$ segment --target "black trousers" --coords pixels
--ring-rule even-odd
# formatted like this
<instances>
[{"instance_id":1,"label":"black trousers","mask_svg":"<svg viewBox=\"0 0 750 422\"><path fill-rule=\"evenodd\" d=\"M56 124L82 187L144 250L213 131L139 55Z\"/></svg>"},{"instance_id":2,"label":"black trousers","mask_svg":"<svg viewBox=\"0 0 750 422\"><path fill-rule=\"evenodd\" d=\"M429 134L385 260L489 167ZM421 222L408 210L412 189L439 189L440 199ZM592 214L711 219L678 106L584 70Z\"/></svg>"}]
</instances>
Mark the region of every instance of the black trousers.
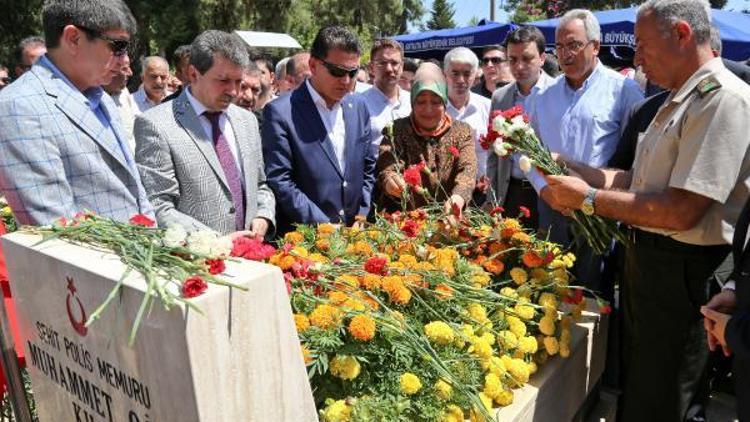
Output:
<instances>
[{"instance_id":1,"label":"black trousers","mask_svg":"<svg viewBox=\"0 0 750 422\"><path fill-rule=\"evenodd\" d=\"M689 245L667 237L638 230L632 230L632 244L626 249L624 282L622 289L623 343L622 381L623 393L618 410L620 421L646 421L675 422L684 420L690 404L707 400L705 375L708 350L699 307L708 301L711 276L730 251L730 245L706 246Z\"/></svg>"},{"instance_id":2,"label":"black trousers","mask_svg":"<svg viewBox=\"0 0 750 422\"><path fill-rule=\"evenodd\" d=\"M523 218L524 227L535 230L539 228L538 205L537 207L538 196L531 183L526 180L515 179L511 177L503 207L505 211L504 215L508 217L515 218L521 214L520 207L524 205L530 212L529 218Z\"/></svg>"}]
</instances>

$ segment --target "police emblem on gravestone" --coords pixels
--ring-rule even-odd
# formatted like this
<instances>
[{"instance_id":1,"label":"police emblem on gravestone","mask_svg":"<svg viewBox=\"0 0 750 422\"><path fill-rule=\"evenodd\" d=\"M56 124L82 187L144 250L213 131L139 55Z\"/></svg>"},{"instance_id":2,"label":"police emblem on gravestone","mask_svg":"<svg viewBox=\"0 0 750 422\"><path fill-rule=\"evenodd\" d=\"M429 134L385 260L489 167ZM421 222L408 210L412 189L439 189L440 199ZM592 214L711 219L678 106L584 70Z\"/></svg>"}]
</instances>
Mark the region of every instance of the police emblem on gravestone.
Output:
<instances>
[{"instance_id":1,"label":"police emblem on gravestone","mask_svg":"<svg viewBox=\"0 0 750 422\"><path fill-rule=\"evenodd\" d=\"M87 333L86 320L86 312L80 300L76 294L77 289L76 289L74 281L71 277L66 277L68 293L66 299L67 314L70 322L73 328L80 336L85 337Z\"/></svg>"}]
</instances>

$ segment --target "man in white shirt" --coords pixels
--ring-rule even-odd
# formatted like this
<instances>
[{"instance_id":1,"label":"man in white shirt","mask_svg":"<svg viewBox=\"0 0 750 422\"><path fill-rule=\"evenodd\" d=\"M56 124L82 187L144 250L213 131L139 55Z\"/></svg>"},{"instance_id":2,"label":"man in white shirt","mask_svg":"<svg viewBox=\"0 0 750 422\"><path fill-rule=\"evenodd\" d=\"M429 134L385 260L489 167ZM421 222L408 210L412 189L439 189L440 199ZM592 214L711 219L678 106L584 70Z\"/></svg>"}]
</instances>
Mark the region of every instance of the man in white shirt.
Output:
<instances>
[{"instance_id":1,"label":"man in white shirt","mask_svg":"<svg viewBox=\"0 0 750 422\"><path fill-rule=\"evenodd\" d=\"M134 125L135 115L139 113L138 108L132 96L126 87L129 78L133 73L130 67L130 59L126 56L123 60L123 64L120 70L110 83L102 87L112 98L119 111L121 120L127 139L131 155L134 155L135 151Z\"/></svg>"},{"instance_id":2,"label":"man in white shirt","mask_svg":"<svg viewBox=\"0 0 750 422\"><path fill-rule=\"evenodd\" d=\"M164 98L171 94L167 89L167 83L170 77L168 64L165 59L159 56L150 56L143 59L142 74L142 85L133 95L140 112L144 112L162 102Z\"/></svg>"},{"instance_id":3,"label":"man in white shirt","mask_svg":"<svg viewBox=\"0 0 750 422\"><path fill-rule=\"evenodd\" d=\"M399 83L403 69L404 60L402 44L392 39L382 39L376 41L371 49L371 66L374 77L373 86L361 94L365 100L371 116L371 126L373 145L378 146L383 138L382 132L384 128L397 119L409 116L411 112L410 93L400 88Z\"/></svg>"},{"instance_id":4,"label":"man in white shirt","mask_svg":"<svg viewBox=\"0 0 750 422\"><path fill-rule=\"evenodd\" d=\"M482 148L479 140L487 131L491 103L489 99L470 91L475 81L479 65L478 57L469 49L465 47L458 47L449 51L444 58L444 72L448 88L448 102L446 110L453 120L465 122L471 126L477 160L477 185L473 201L478 205L483 204L488 187L488 180L486 174L488 152Z\"/></svg>"}]
</instances>

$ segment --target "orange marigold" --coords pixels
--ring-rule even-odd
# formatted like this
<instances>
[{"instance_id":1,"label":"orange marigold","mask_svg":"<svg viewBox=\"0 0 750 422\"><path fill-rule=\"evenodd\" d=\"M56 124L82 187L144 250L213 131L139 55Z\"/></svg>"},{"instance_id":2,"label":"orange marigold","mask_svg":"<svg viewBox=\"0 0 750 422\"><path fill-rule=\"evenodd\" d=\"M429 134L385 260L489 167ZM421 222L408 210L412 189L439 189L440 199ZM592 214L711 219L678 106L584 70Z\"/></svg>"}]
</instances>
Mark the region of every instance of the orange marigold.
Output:
<instances>
[{"instance_id":1,"label":"orange marigold","mask_svg":"<svg viewBox=\"0 0 750 422\"><path fill-rule=\"evenodd\" d=\"M330 301L334 304L338 305L348 300L348 296L346 293L339 291L332 291L328 292L328 297Z\"/></svg>"},{"instance_id":2,"label":"orange marigold","mask_svg":"<svg viewBox=\"0 0 750 422\"><path fill-rule=\"evenodd\" d=\"M325 304L322 304L317 306L309 316L310 322L313 326L323 329L333 328L339 323L340 315L340 310L333 306Z\"/></svg>"},{"instance_id":3,"label":"orange marigold","mask_svg":"<svg viewBox=\"0 0 750 422\"><path fill-rule=\"evenodd\" d=\"M306 365L311 363L313 360L313 356L312 358L311 352L306 346L302 345L301 350L303 357L304 362Z\"/></svg>"},{"instance_id":4,"label":"orange marigold","mask_svg":"<svg viewBox=\"0 0 750 422\"><path fill-rule=\"evenodd\" d=\"M368 341L374 338L376 330L376 322L369 316L360 314L353 317L349 323L348 330L355 339L362 341Z\"/></svg>"},{"instance_id":5,"label":"orange marigold","mask_svg":"<svg viewBox=\"0 0 750 422\"><path fill-rule=\"evenodd\" d=\"M288 255L284 255L286 256L281 257L278 263L279 268L283 271L287 271L288 270L294 265L296 261L295 257Z\"/></svg>"},{"instance_id":6,"label":"orange marigold","mask_svg":"<svg viewBox=\"0 0 750 422\"><path fill-rule=\"evenodd\" d=\"M512 240L516 241L517 242L527 244L531 242L531 236L526 233L521 231L516 233L512 235Z\"/></svg>"},{"instance_id":7,"label":"orange marigold","mask_svg":"<svg viewBox=\"0 0 750 422\"><path fill-rule=\"evenodd\" d=\"M310 322L307 316L303 314L294 314L294 318L296 329L298 333L301 333L308 329L310 325Z\"/></svg>"},{"instance_id":8,"label":"orange marigold","mask_svg":"<svg viewBox=\"0 0 750 422\"><path fill-rule=\"evenodd\" d=\"M398 290L404 288L404 284L402 278L399 276L388 276L382 278L382 288L387 294L391 295Z\"/></svg>"},{"instance_id":9,"label":"orange marigold","mask_svg":"<svg viewBox=\"0 0 750 422\"><path fill-rule=\"evenodd\" d=\"M330 249L330 243L328 239L326 238L319 238L315 243L316 247L322 251L326 251Z\"/></svg>"},{"instance_id":10,"label":"orange marigold","mask_svg":"<svg viewBox=\"0 0 750 422\"><path fill-rule=\"evenodd\" d=\"M484 269L493 274L497 275L503 272L504 268L504 265L502 261L495 259L490 260L486 260L482 265Z\"/></svg>"},{"instance_id":11,"label":"orange marigold","mask_svg":"<svg viewBox=\"0 0 750 422\"><path fill-rule=\"evenodd\" d=\"M443 283L436 285L435 289L438 299L442 299L441 300L450 298L453 294L454 289L447 285Z\"/></svg>"},{"instance_id":12,"label":"orange marigold","mask_svg":"<svg viewBox=\"0 0 750 422\"><path fill-rule=\"evenodd\" d=\"M317 230L318 235L322 237L326 237L336 231L336 227L332 224L328 223L325 223L318 225Z\"/></svg>"},{"instance_id":13,"label":"orange marigold","mask_svg":"<svg viewBox=\"0 0 750 422\"><path fill-rule=\"evenodd\" d=\"M523 255L522 260L525 265L530 268L534 268L543 265L544 261L539 255L532 251L528 251Z\"/></svg>"},{"instance_id":14,"label":"orange marigold","mask_svg":"<svg viewBox=\"0 0 750 422\"><path fill-rule=\"evenodd\" d=\"M285 234L284 239L286 242L293 244L293 245L301 242L304 241L304 237L302 233L295 231L291 232L289 232Z\"/></svg>"},{"instance_id":15,"label":"orange marigold","mask_svg":"<svg viewBox=\"0 0 750 422\"><path fill-rule=\"evenodd\" d=\"M376 290L380 288L382 281L382 277L375 274L367 273L359 277L359 283L362 288L369 290Z\"/></svg>"},{"instance_id":16,"label":"orange marigold","mask_svg":"<svg viewBox=\"0 0 750 422\"><path fill-rule=\"evenodd\" d=\"M392 293L389 293L389 299L393 302L402 305L407 305L410 301L412 296L412 292L406 287L401 287L403 288L399 289Z\"/></svg>"}]
</instances>

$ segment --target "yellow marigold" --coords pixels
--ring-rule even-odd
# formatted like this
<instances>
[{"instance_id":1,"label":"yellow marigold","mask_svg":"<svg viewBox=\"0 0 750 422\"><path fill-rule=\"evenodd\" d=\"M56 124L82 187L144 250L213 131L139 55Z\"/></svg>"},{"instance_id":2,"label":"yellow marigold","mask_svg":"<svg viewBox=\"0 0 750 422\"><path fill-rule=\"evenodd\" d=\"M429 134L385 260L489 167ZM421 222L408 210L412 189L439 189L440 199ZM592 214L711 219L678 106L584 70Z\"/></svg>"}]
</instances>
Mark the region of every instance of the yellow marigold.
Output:
<instances>
[{"instance_id":1,"label":"yellow marigold","mask_svg":"<svg viewBox=\"0 0 750 422\"><path fill-rule=\"evenodd\" d=\"M507 297L512 298L514 299L518 297L516 290L510 287L504 287L500 290L500 294Z\"/></svg>"},{"instance_id":2,"label":"yellow marigold","mask_svg":"<svg viewBox=\"0 0 750 422\"><path fill-rule=\"evenodd\" d=\"M522 298L529 299L533 292L532 288L528 283L517 287L516 292L520 300ZM531 282L534 282L534 279L532 279Z\"/></svg>"},{"instance_id":3,"label":"yellow marigold","mask_svg":"<svg viewBox=\"0 0 750 422\"><path fill-rule=\"evenodd\" d=\"M558 269L554 270L552 274L553 274L554 281L559 284L564 286L568 285L569 281L569 276L568 272L564 269Z\"/></svg>"},{"instance_id":4,"label":"yellow marigold","mask_svg":"<svg viewBox=\"0 0 750 422\"><path fill-rule=\"evenodd\" d=\"M413 269L417 271L423 271L423 272L435 270L435 266L431 263L426 261L422 261L422 262L417 263Z\"/></svg>"},{"instance_id":5,"label":"yellow marigold","mask_svg":"<svg viewBox=\"0 0 750 422\"><path fill-rule=\"evenodd\" d=\"M359 286L359 281L357 277L352 275L347 274L339 276L335 279L335 283L340 284L338 285L349 287L351 288L355 288Z\"/></svg>"},{"instance_id":6,"label":"yellow marigold","mask_svg":"<svg viewBox=\"0 0 750 422\"><path fill-rule=\"evenodd\" d=\"M476 303L472 303L467 306L467 310L471 318L478 322L484 322L487 318L487 313L485 308L480 304Z\"/></svg>"},{"instance_id":7,"label":"yellow marigold","mask_svg":"<svg viewBox=\"0 0 750 422\"><path fill-rule=\"evenodd\" d=\"M316 239L315 245L319 250L326 251L330 249L330 241L326 238L321 238L317 240Z\"/></svg>"},{"instance_id":8,"label":"yellow marigold","mask_svg":"<svg viewBox=\"0 0 750 422\"><path fill-rule=\"evenodd\" d=\"M472 353L481 359L486 359L492 357L492 345L483 339L476 337L472 339L472 344L468 350L471 354Z\"/></svg>"},{"instance_id":9,"label":"yellow marigold","mask_svg":"<svg viewBox=\"0 0 750 422\"><path fill-rule=\"evenodd\" d=\"M507 330L503 330L498 333L498 343L506 350L514 349L518 347L518 337L512 332Z\"/></svg>"},{"instance_id":10,"label":"yellow marigold","mask_svg":"<svg viewBox=\"0 0 750 422\"><path fill-rule=\"evenodd\" d=\"M503 389L501 381L499 377L494 374L490 373L485 376L485 380L484 387L482 392L490 398L495 399L502 390Z\"/></svg>"},{"instance_id":11,"label":"yellow marigold","mask_svg":"<svg viewBox=\"0 0 750 422\"><path fill-rule=\"evenodd\" d=\"M361 301L356 299L350 298L348 298L341 306L341 307L346 309L360 312L365 311L365 304Z\"/></svg>"},{"instance_id":12,"label":"yellow marigold","mask_svg":"<svg viewBox=\"0 0 750 422\"><path fill-rule=\"evenodd\" d=\"M328 223L323 223L318 225L317 230L318 235L323 236L327 236L333 233L337 230L335 225Z\"/></svg>"},{"instance_id":13,"label":"yellow marigold","mask_svg":"<svg viewBox=\"0 0 750 422\"><path fill-rule=\"evenodd\" d=\"M304 241L304 235L301 233L297 231L292 231L294 232L289 232L285 234L284 239L287 242L293 245Z\"/></svg>"},{"instance_id":14,"label":"yellow marigold","mask_svg":"<svg viewBox=\"0 0 750 422\"><path fill-rule=\"evenodd\" d=\"M510 270L510 275L513 281L519 286L527 282L528 278L528 273L523 268L519 267L515 267Z\"/></svg>"},{"instance_id":15,"label":"yellow marigold","mask_svg":"<svg viewBox=\"0 0 750 422\"><path fill-rule=\"evenodd\" d=\"M442 379L439 379L435 384L434 388L437 396L441 399L446 401L450 399L452 394L452 387L449 383Z\"/></svg>"},{"instance_id":16,"label":"yellow marigold","mask_svg":"<svg viewBox=\"0 0 750 422\"><path fill-rule=\"evenodd\" d=\"M530 273L531 277L536 279L540 281L545 281L548 277L548 273L545 269L540 267L541 268L535 268L530 270Z\"/></svg>"},{"instance_id":17,"label":"yellow marigold","mask_svg":"<svg viewBox=\"0 0 750 422\"><path fill-rule=\"evenodd\" d=\"M331 401L327 406L322 412L322 416L323 422L349 422L351 415L351 407L346 404L345 400L338 400L336 401Z\"/></svg>"},{"instance_id":18,"label":"yellow marigold","mask_svg":"<svg viewBox=\"0 0 750 422\"><path fill-rule=\"evenodd\" d=\"M527 336L519 339L518 345L520 350L524 353L528 354L532 354L536 352L538 348L538 345L535 337Z\"/></svg>"},{"instance_id":19,"label":"yellow marigold","mask_svg":"<svg viewBox=\"0 0 750 422\"><path fill-rule=\"evenodd\" d=\"M434 265L444 271L449 275L454 275L455 273L454 263L458 257L458 253L455 249L447 248L442 248L434 250L431 261Z\"/></svg>"},{"instance_id":20,"label":"yellow marigold","mask_svg":"<svg viewBox=\"0 0 750 422\"><path fill-rule=\"evenodd\" d=\"M421 285L423 279L421 275L417 274L408 274L403 276L403 281L405 285Z\"/></svg>"},{"instance_id":21,"label":"yellow marigold","mask_svg":"<svg viewBox=\"0 0 750 422\"><path fill-rule=\"evenodd\" d=\"M508 372L519 385L525 384L529 379L529 369L526 363L521 359L513 358L510 365L507 368Z\"/></svg>"},{"instance_id":22,"label":"yellow marigold","mask_svg":"<svg viewBox=\"0 0 750 422\"><path fill-rule=\"evenodd\" d=\"M327 258L323 255L319 253L313 253L307 258L315 263L319 263L324 264L329 262Z\"/></svg>"},{"instance_id":23,"label":"yellow marigold","mask_svg":"<svg viewBox=\"0 0 750 422\"><path fill-rule=\"evenodd\" d=\"M525 320L530 320L534 318L535 314L535 309L533 306L521 304L522 303L517 303L514 307L515 313L521 318Z\"/></svg>"},{"instance_id":24,"label":"yellow marigold","mask_svg":"<svg viewBox=\"0 0 750 422\"><path fill-rule=\"evenodd\" d=\"M310 322L307 316L303 314L294 314L294 318L296 329L298 333L301 333L308 329L310 325Z\"/></svg>"},{"instance_id":25,"label":"yellow marigold","mask_svg":"<svg viewBox=\"0 0 750 422\"><path fill-rule=\"evenodd\" d=\"M372 247L369 242L363 241L357 241L356 243L355 241L353 253L356 254L363 255L368 256L366 255L371 255L375 252L374 251Z\"/></svg>"},{"instance_id":26,"label":"yellow marigold","mask_svg":"<svg viewBox=\"0 0 750 422\"><path fill-rule=\"evenodd\" d=\"M479 338L483 341L484 341L490 344L494 344L496 340L495 335L491 332L484 332Z\"/></svg>"},{"instance_id":27,"label":"yellow marigold","mask_svg":"<svg viewBox=\"0 0 750 422\"><path fill-rule=\"evenodd\" d=\"M482 273L476 273L471 276L471 283L476 286L480 287L484 287L488 285L489 284L491 280L490 276L486 273L484 272L480 272Z\"/></svg>"},{"instance_id":28,"label":"yellow marigold","mask_svg":"<svg viewBox=\"0 0 750 422\"><path fill-rule=\"evenodd\" d=\"M284 271L286 271L290 269L296 262L296 258L290 255L285 255L280 258L280 259L277 265Z\"/></svg>"},{"instance_id":29,"label":"yellow marigold","mask_svg":"<svg viewBox=\"0 0 750 422\"><path fill-rule=\"evenodd\" d=\"M536 373L538 369L538 367L536 363L532 361L527 363L529 370L530 375L532 375Z\"/></svg>"},{"instance_id":30,"label":"yellow marigold","mask_svg":"<svg viewBox=\"0 0 750 422\"><path fill-rule=\"evenodd\" d=\"M526 244L531 242L531 238L527 233L520 231L522 232L517 232L512 235L511 239L517 242Z\"/></svg>"},{"instance_id":31,"label":"yellow marigold","mask_svg":"<svg viewBox=\"0 0 750 422\"><path fill-rule=\"evenodd\" d=\"M422 387L421 381L415 374L407 372L401 375L400 380L400 388L401 392L407 395L412 395L417 393Z\"/></svg>"},{"instance_id":32,"label":"yellow marigold","mask_svg":"<svg viewBox=\"0 0 750 422\"><path fill-rule=\"evenodd\" d=\"M344 380L353 380L360 374L361 366L355 357L347 355L336 355L331 361L329 366L331 374L334 376Z\"/></svg>"},{"instance_id":33,"label":"yellow marigold","mask_svg":"<svg viewBox=\"0 0 750 422\"><path fill-rule=\"evenodd\" d=\"M504 389L495 397L495 402L500 406L507 406L513 403L514 398L514 394L512 390Z\"/></svg>"},{"instance_id":34,"label":"yellow marigold","mask_svg":"<svg viewBox=\"0 0 750 422\"><path fill-rule=\"evenodd\" d=\"M442 284L438 284L435 288L435 292L438 298L439 299L444 300L449 298L452 297L454 289L447 285L448 284L440 283Z\"/></svg>"},{"instance_id":35,"label":"yellow marigold","mask_svg":"<svg viewBox=\"0 0 750 422\"><path fill-rule=\"evenodd\" d=\"M322 304L317 306L309 316L310 322L313 326L323 329L333 328L339 323L340 311L332 305Z\"/></svg>"},{"instance_id":36,"label":"yellow marigold","mask_svg":"<svg viewBox=\"0 0 750 422\"><path fill-rule=\"evenodd\" d=\"M561 343L559 352L561 357L565 358L569 357L570 353L570 350L568 345L562 344Z\"/></svg>"},{"instance_id":37,"label":"yellow marigold","mask_svg":"<svg viewBox=\"0 0 750 422\"><path fill-rule=\"evenodd\" d=\"M306 346L302 345L301 350L304 362L306 365L310 364L313 360L312 356L310 351Z\"/></svg>"},{"instance_id":38,"label":"yellow marigold","mask_svg":"<svg viewBox=\"0 0 750 422\"><path fill-rule=\"evenodd\" d=\"M518 339L525 336L527 331L525 323L518 318L514 316L508 316L506 319L509 326L509 330L514 333Z\"/></svg>"},{"instance_id":39,"label":"yellow marigold","mask_svg":"<svg viewBox=\"0 0 750 422\"><path fill-rule=\"evenodd\" d=\"M400 289L404 288L404 284L402 278L399 276L387 276L382 278L381 287L384 291L390 295L394 292L398 291Z\"/></svg>"},{"instance_id":40,"label":"yellow marigold","mask_svg":"<svg viewBox=\"0 0 750 422\"><path fill-rule=\"evenodd\" d=\"M329 291L327 295L330 302L336 305L339 305L343 303L347 300L348 300L348 295L345 293L341 291Z\"/></svg>"},{"instance_id":41,"label":"yellow marigold","mask_svg":"<svg viewBox=\"0 0 750 422\"><path fill-rule=\"evenodd\" d=\"M456 405L452 404L447 406L443 414L441 422L464 422L464 414L461 408Z\"/></svg>"},{"instance_id":42,"label":"yellow marigold","mask_svg":"<svg viewBox=\"0 0 750 422\"><path fill-rule=\"evenodd\" d=\"M505 220L504 218L502 225L503 229L510 229L521 230L522 228L521 224L520 223L517 219L511 218L506 218Z\"/></svg>"},{"instance_id":43,"label":"yellow marigold","mask_svg":"<svg viewBox=\"0 0 750 422\"><path fill-rule=\"evenodd\" d=\"M379 289L381 285L382 281L382 277L375 274L367 273L359 278L360 284L361 287L368 290L374 291Z\"/></svg>"},{"instance_id":44,"label":"yellow marigold","mask_svg":"<svg viewBox=\"0 0 750 422\"><path fill-rule=\"evenodd\" d=\"M506 369L502 359L496 356L493 356L488 359L482 362L483 369L488 372L494 374L499 377L502 377L506 373Z\"/></svg>"},{"instance_id":45,"label":"yellow marigold","mask_svg":"<svg viewBox=\"0 0 750 422\"><path fill-rule=\"evenodd\" d=\"M545 312L549 309L556 310L558 304L556 296L554 294L547 292L543 292L540 296L538 300L539 305L545 308Z\"/></svg>"},{"instance_id":46,"label":"yellow marigold","mask_svg":"<svg viewBox=\"0 0 750 422\"><path fill-rule=\"evenodd\" d=\"M486 411L490 412L492 409L492 399L482 392L481 391L478 395L482 404ZM472 422L485 422L486 420L482 413L475 408L471 410L469 420Z\"/></svg>"},{"instance_id":47,"label":"yellow marigold","mask_svg":"<svg viewBox=\"0 0 750 422\"><path fill-rule=\"evenodd\" d=\"M547 353L552 356L553 355L557 354L559 350L559 344L557 338L549 336L545 337L543 343L544 343L544 347Z\"/></svg>"},{"instance_id":48,"label":"yellow marigold","mask_svg":"<svg viewBox=\"0 0 750 422\"><path fill-rule=\"evenodd\" d=\"M447 345L454 341L454 331L448 324L442 321L434 321L424 325L424 331L429 340L434 343L440 345Z\"/></svg>"},{"instance_id":49,"label":"yellow marigold","mask_svg":"<svg viewBox=\"0 0 750 422\"><path fill-rule=\"evenodd\" d=\"M404 264L406 268L412 268L417 265L418 262L416 257L412 255L408 254L405 254L400 256L397 262Z\"/></svg>"},{"instance_id":50,"label":"yellow marigold","mask_svg":"<svg viewBox=\"0 0 750 422\"><path fill-rule=\"evenodd\" d=\"M556 329L555 325L556 319L550 316L544 316L539 322L539 328L540 332L548 336L554 335Z\"/></svg>"},{"instance_id":51,"label":"yellow marigold","mask_svg":"<svg viewBox=\"0 0 750 422\"><path fill-rule=\"evenodd\" d=\"M296 257L307 258L309 255L309 251L306 249L300 246L296 246L291 249L290 254Z\"/></svg>"},{"instance_id":52,"label":"yellow marigold","mask_svg":"<svg viewBox=\"0 0 750 422\"><path fill-rule=\"evenodd\" d=\"M376 323L372 318L366 315L361 314L353 317L350 322L348 329L351 335L356 339L362 341L368 341L374 338L376 330Z\"/></svg>"}]
</instances>

